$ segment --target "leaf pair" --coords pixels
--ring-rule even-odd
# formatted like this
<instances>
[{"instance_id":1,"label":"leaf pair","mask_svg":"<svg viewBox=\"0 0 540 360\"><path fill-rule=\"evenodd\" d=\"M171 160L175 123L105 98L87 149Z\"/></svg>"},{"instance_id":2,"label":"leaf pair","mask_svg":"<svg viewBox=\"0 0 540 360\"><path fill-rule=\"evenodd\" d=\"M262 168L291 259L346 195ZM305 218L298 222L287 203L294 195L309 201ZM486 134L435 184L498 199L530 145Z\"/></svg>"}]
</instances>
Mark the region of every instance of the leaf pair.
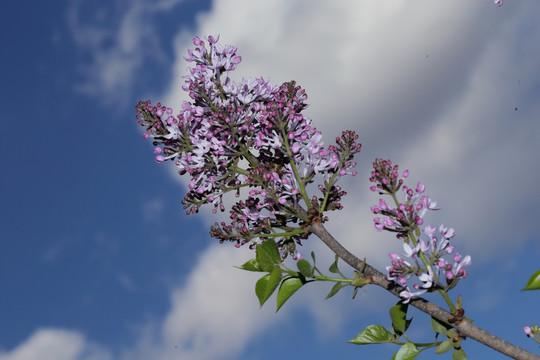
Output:
<instances>
[{"instance_id":1,"label":"leaf pair","mask_svg":"<svg viewBox=\"0 0 540 360\"><path fill-rule=\"evenodd\" d=\"M257 245L255 258L248 261L238 268L249 271L262 272L267 272L267 274L260 278L255 285L255 292L261 307L277 289L277 311L281 308L286 301L300 288L307 282L304 273L309 276L313 276L313 268L309 262L301 259L298 263L299 272L282 270L281 265L281 258L277 244L273 239L267 239L264 243Z\"/></svg>"}]
</instances>

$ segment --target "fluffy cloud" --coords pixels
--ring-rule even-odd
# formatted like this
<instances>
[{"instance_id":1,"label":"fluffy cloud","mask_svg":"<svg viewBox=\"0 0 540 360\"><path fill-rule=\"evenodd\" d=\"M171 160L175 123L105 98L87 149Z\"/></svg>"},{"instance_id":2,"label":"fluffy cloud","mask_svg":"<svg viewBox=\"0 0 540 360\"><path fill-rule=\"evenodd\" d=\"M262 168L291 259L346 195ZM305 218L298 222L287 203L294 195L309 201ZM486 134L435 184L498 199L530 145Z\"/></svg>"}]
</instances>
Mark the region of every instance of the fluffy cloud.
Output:
<instances>
[{"instance_id":1,"label":"fluffy cloud","mask_svg":"<svg viewBox=\"0 0 540 360\"><path fill-rule=\"evenodd\" d=\"M110 353L98 346L87 342L81 333L74 331L54 329L39 329L26 340L10 352L0 352L0 360L107 360L112 359Z\"/></svg>"},{"instance_id":2,"label":"fluffy cloud","mask_svg":"<svg viewBox=\"0 0 540 360\"><path fill-rule=\"evenodd\" d=\"M286 320L289 309L285 309L276 315L271 303L260 309L254 293L254 285L259 274L247 272L237 269L232 265L240 265L249 259L252 254L231 247L215 245L204 251L183 286L172 290L171 299L171 308L162 323L151 329L158 335L143 337L135 349L125 351L123 359L146 359L171 360L181 358L199 360L227 358L234 358L243 350L249 340L280 321Z\"/></svg>"},{"instance_id":3,"label":"fluffy cloud","mask_svg":"<svg viewBox=\"0 0 540 360\"><path fill-rule=\"evenodd\" d=\"M70 3L67 19L72 38L81 51L83 81L77 85L77 89L82 92L98 98L106 104L118 104L125 105L125 101L131 101L128 96L134 86L137 74L146 58L152 58L162 63L167 59L158 39L155 23L152 21L155 15L164 11L169 11L184 0L163 0L148 2L140 0L126 2L116 1L100 4L97 8L95 3L84 0L77 0Z\"/></svg>"}]
</instances>

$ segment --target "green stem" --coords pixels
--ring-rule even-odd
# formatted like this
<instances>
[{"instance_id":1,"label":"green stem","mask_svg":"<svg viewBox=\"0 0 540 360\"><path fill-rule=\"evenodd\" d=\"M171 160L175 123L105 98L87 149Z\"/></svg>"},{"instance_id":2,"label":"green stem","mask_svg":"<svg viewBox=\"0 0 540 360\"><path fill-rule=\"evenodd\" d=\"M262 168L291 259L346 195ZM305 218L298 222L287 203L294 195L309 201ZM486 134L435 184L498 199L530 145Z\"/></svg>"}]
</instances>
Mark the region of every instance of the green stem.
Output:
<instances>
[{"instance_id":1,"label":"green stem","mask_svg":"<svg viewBox=\"0 0 540 360\"><path fill-rule=\"evenodd\" d=\"M445 301L447 305L448 305L451 312L454 313L456 309L456 306L454 305L447 292L443 290L439 290L438 292L439 292Z\"/></svg>"},{"instance_id":2,"label":"green stem","mask_svg":"<svg viewBox=\"0 0 540 360\"><path fill-rule=\"evenodd\" d=\"M333 174L331 179L329 183L327 184L326 189L325 195L319 211L322 215L322 213L326 207L326 204L328 200L328 198L330 194L330 190L334 183L336 177L338 173L337 172ZM341 161L340 164L341 166ZM339 165L338 168L339 170Z\"/></svg>"},{"instance_id":3,"label":"green stem","mask_svg":"<svg viewBox=\"0 0 540 360\"><path fill-rule=\"evenodd\" d=\"M304 201L305 201L307 207L310 208L311 204L310 205L309 197L306 190L304 185L303 180L300 176L294 160L294 155L291 150L289 142L288 135L286 129L286 123L283 119L280 111L278 115L278 120L280 125L280 129L284 143L287 155L291 161L290 162L295 178L300 188L300 192Z\"/></svg>"},{"instance_id":4,"label":"green stem","mask_svg":"<svg viewBox=\"0 0 540 360\"><path fill-rule=\"evenodd\" d=\"M260 234L254 235L251 237L258 237L271 238L284 237L291 236L304 233L306 232L306 230L298 228L298 229L286 232L279 232L267 234Z\"/></svg>"},{"instance_id":5,"label":"green stem","mask_svg":"<svg viewBox=\"0 0 540 360\"><path fill-rule=\"evenodd\" d=\"M355 279L342 278L338 278L330 277L323 275L319 276L313 276L313 278L319 281L324 281L341 282L345 282L349 283L353 281Z\"/></svg>"}]
</instances>

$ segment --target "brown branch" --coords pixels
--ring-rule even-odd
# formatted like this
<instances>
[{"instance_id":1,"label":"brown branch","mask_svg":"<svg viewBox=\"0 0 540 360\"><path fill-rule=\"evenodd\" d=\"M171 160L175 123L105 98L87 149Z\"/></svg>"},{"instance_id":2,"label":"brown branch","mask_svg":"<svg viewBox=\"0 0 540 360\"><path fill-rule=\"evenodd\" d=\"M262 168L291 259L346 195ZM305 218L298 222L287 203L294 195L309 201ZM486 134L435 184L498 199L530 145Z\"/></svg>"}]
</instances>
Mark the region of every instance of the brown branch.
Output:
<instances>
[{"instance_id":1,"label":"brown branch","mask_svg":"<svg viewBox=\"0 0 540 360\"><path fill-rule=\"evenodd\" d=\"M452 314L436 305L420 297L411 299L410 304L423 312L448 325L454 328L460 333L512 358L520 360L540 360L540 356L533 354L498 337L484 330L464 319L457 323L451 323L448 321ZM362 271L363 261L351 253L338 242L326 229L320 222L309 224L308 230L319 237L330 249L344 261L357 270ZM403 289L395 284L387 280L385 275L366 263L364 268L363 273L373 279L373 283L382 287L397 297Z\"/></svg>"}]
</instances>

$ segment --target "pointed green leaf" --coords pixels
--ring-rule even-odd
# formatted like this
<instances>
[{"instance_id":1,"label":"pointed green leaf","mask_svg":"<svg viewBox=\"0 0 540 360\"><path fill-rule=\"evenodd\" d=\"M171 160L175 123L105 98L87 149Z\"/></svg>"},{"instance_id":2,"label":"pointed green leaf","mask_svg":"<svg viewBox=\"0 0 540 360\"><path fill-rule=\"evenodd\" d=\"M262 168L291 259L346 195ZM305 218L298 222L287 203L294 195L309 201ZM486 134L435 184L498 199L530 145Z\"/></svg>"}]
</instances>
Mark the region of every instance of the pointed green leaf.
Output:
<instances>
[{"instance_id":1,"label":"pointed green leaf","mask_svg":"<svg viewBox=\"0 0 540 360\"><path fill-rule=\"evenodd\" d=\"M281 259L277 245L273 239L267 239L265 242L257 246L256 253L256 259L258 263L260 268L264 271L271 272L275 264L280 263Z\"/></svg>"},{"instance_id":2,"label":"pointed green leaf","mask_svg":"<svg viewBox=\"0 0 540 360\"><path fill-rule=\"evenodd\" d=\"M454 349L453 353L452 354L452 359L455 360L467 360L467 357L463 349L461 348L457 349Z\"/></svg>"},{"instance_id":3,"label":"pointed green leaf","mask_svg":"<svg viewBox=\"0 0 540 360\"><path fill-rule=\"evenodd\" d=\"M348 341L348 342L360 345L372 344L383 343L394 343L396 339L394 335L382 326L378 325L370 325L363 330L353 339Z\"/></svg>"},{"instance_id":4,"label":"pointed green leaf","mask_svg":"<svg viewBox=\"0 0 540 360\"><path fill-rule=\"evenodd\" d=\"M263 271L260 267L256 258L252 258L254 259L251 259L242 265L238 267L237 268L245 270L250 271L260 272Z\"/></svg>"},{"instance_id":5,"label":"pointed green leaf","mask_svg":"<svg viewBox=\"0 0 540 360\"><path fill-rule=\"evenodd\" d=\"M297 265L298 269L303 276L306 277L313 277L314 273L314 269L310 263L306 260L304 259L297 261Z\"/></svg>"},{"instance_id":6,"label":"pointed green leaf","mask_svg":"<svg viewBox=\"0 0 540 360\"><path fill-rule=\"evenodd\" d=\"M257 281L255 288L255 292L257 297L258 297L261 308L267 299L263 298L265 297L267 285L270 278L270 274L266 274Z\"/></svg>"},{"instance_id":7,"label":"pointed green leaf","mask_svg":"<svg viewBox=\"0 0 540 360\"><path fill-rule=\"evenodd\" d=\"M340 272L337 265L339 257L336 254L335 259L335 261L330 265L329 270L332 273L339 274Z\"/></svg>"},{"instance_id":8,"label":"pointed green leaf","mask_svg":"<svg viewBox=\"0 0 540 360\"><path fill-rule=\"evenodd\" d=\"M337 292L348 285L347 283L339 282L333 286L331 290L328 294L325 299L328 299L335 295Z\"/></svg>"},{"instance_id":9,"label":"pointed green leaf","mask_svg":"<svg viewBox=\"0 0 540 360\"><path fill-rule=\"evenodd\" d=\"M277 306L276 313L280 309L287 300L300 288L305 284L305 279L300 278L296 277L290 277L283 280L277 294Z\"/></svg>"},{"instance_id":10,"label":"pointed green leaf","mask_svg":"<svg viewBox=\"0 0 540 360\"><path fill-rule=\"evenodd\" d=\"M437 354L441 354L446 352L454 348L454 346L453 339L448 339L444 341L436 348L435 353Z\"/></svg>"},{"instance_id":11,"label":"pointed green leaf","mask_svg":"<svg viewBox=\"0 0 540 360\"><path fill-rule=\"evenodd\" d=\"M539 290L540 288L540 270L538 270L529 278L527 285L521 290Z\"/></svg>"},{"instance_id":12,"label":"pointed green leaf","mask_svg":"<svg viewBox=\"0 0 540 360\"><path fill-rule=\"evenodd\" d=\"M270 273L270 277L266 288L266 292L265 294L267 300L273 293L278 286L281 281L282 277L282 273L281 269L277 264Z\"/></svg>"},{"instance_id":13,"label":"pointed green leaf","mask_svg":"<svg viewBox=\"0 0 540 360\"><path fill-rule=\"evenodd\" d=\"M316 263L316 259L314 251L312 251L311 254L311 256L313 260L313 267L315 267Z\"/></svg>"},{"instance_id":14,"label":"pointed green leaf","mask_svg":"<svg viewBox=\"0 0 540 360\"><path fill-rule=\"evenodd\" d=\"M390 314L392 322L392 326L395 333L400 336L405 333L411 321L406 319L407 312L408 308L408 304L404 304L400 301L394 306L390 310Z\"/></svg>"},{"instance_id":15,"label":"pointed green leaf","mask_svg":"<svg viewBox=\"0 0 540 360\"><path fill-rule=\"evenodd\" d=\"M440 334L442 334L446 335L448 331L451 327L447 325L432 317L431 320L431 325L434 331Z\"/></svg>"},{"instance_id":16,"label":"pointed green leaf","mask_svg":"<svg viewBox=\"0 0 540 360\"><path fill-rule=\"evenodd\" d=\"M271 273L264 276L257 282L256 287L256 293L259 299L260 305L261 307L268 299L273 293L279 284L282 277L282 273L280 267L276 265L273 269Z\"/></svg>"},{"instance_id":17,"label":"pointed green leaf","mask_svg":"<svg viewBox=\"0 0 540 360\"><path fill-rule=\"evenodd\" d=\"M402 346L398 352L396 353L395 360L414 360L417 356L419 353L419 351L416 346L412 343L406 343L406 344Z\"/></svg>"}]
</instances>

